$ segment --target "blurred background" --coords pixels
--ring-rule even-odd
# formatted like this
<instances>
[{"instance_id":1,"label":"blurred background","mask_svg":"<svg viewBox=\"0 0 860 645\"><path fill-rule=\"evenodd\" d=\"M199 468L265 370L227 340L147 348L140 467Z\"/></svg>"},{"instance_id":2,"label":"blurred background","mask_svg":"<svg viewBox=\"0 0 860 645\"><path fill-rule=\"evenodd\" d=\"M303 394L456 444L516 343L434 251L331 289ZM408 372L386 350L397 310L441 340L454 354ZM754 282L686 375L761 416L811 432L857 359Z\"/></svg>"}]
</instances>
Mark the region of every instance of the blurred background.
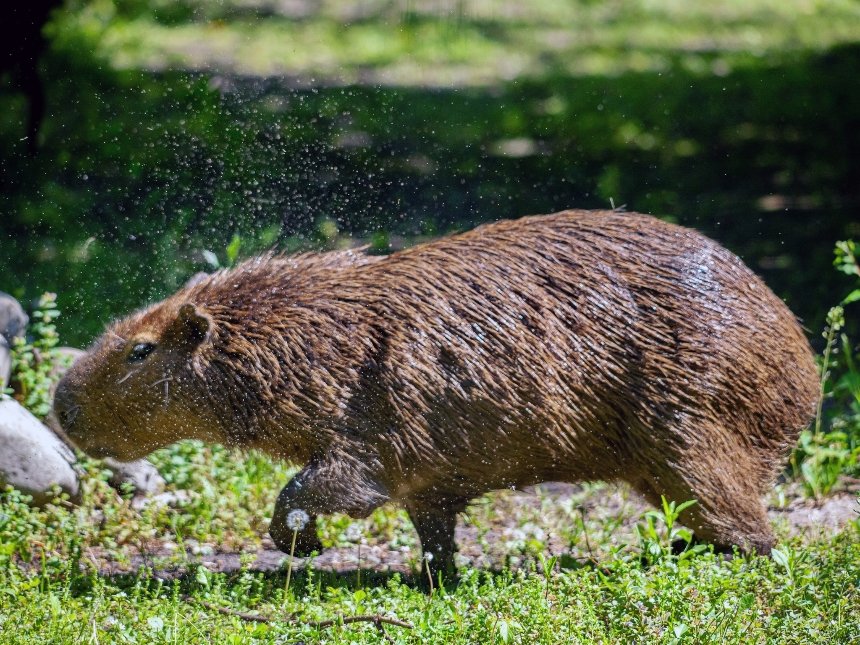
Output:
<instances>
[{"instance_id":1,"label":"blurred background","mask_svg":"<svg viewBox=\"0 0 860 645\"><path fill-rule=\"evenodd\" d=\"M860 2L854 0L408 0L36 0L0 10L0 287L28 304L46 290L58 293L61 338L65 344L86 345L110 319L177 289L189 275L267 248L316 249L370 243L379 254L485 221L570 208L606 208L614 204L699 228L739 254L794 310L817 339L828 308L846 296L848 280L833 269L833 244L860 233Z\"/></svg>"}]
</instances>

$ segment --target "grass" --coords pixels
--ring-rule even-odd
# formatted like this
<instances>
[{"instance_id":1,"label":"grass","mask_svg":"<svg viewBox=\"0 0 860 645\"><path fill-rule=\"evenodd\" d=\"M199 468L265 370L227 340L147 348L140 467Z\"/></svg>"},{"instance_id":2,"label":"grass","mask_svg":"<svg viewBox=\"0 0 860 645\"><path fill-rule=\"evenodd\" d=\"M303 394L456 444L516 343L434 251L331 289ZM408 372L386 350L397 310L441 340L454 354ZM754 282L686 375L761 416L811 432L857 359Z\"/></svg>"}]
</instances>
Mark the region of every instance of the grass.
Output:
<instances>
[{"instance_id":1,"label":"grass","mask_svg":"<svg viewBox=\"0 0 860 645\"><path fill-rule=\"evenodd\" d=\"M637 564L616 561L608 571L585 569L549 573L548 579L537 573L466 571L457 588L438 588L430 599L395 574L382 584L355 589L342 578L313 573L296 580L295 597L285 599L278 577L245 572L230 576L205 574L165 583L143 576L119 580L72 573L67 567L47 565L29 578L8 572L0 576L0 591L6 598L0 613L4 642L278 643L293 642L378 643L381 637L372 624L336 625L326 629L290 623L290 616L305 622L372 612L410 622L414 628L386 627L385 634L395 642L530 643L589 643L618 642L669 643L780 642L785 643L854 642L860 634L858 590L860 551L856 530L792 555L800 558L787 568L767 559L719 561L712 556L698 557L680 568L670 561L644 569ZM256 623L220 613L211 606L273 617L272 623Z\"/></svg>"},{"instance_id":2,"label":"grass","mask_svg":"<svg viewBox=\"0 0 860 645\"><path fill-rule=\"evenodd\" d=\"M830 47L856 40L860 9L848 0L819 3L807 0L705 1L696 3L619 0L612 2L538 0L524 4L501 0L463 0L457 3L385 2L379 0L359 3L338 0L295 2L285 8L264 0L245 2L214 2L205 0L147 3L128 0L114 4L91 2L76 23L102 32L96 50L116 67L157 70L180 68L260 76L287 75L315 84L381 83L402 86L476 86L552 72L576 75L615 75L624 72L665 71L679 56L695 71L716 70L724 75L737 64Z\"/></svg>"},{"instance_id":3,"label":"grass","mask_svg":"<svg viewBox=\"0 0 860 645\"><path fill-rule=\"evenodd\" d=\"M241 236L243 254L277 243L286 247L319 244L324 223L355 236L430 235L489 219L570 206L604 206L610 199L701 227L743 255L817 329L835 290L828 251L834 240L858 234L850 210L856 202L856 85L860 8L849 0L711 0L695 3L636 0L519 3L482 0L443 3L325 0L321 2L74 0L52 26L54 53L44 64L51 106L40 159L11 155L6 161L0 219L7 244L0 251L11 291L32 298L48 287L60 293L64 342L86 343L107 319L175 289L214 250ZM669 542L679 534L671 506L647 514L625 489L594 482L569 495L498 493L477 499L460 520L461 579L458 585L425 582L416 536L402 510L387 506L361 522L335 515L320 524L328 560L293 571L289 587L284 563L257 570L273 500L293 469L265 456L187 441L153 455L173 498L141 507L128 493L116 494L99 462L84 462L84 503L32 509L14 490L0 494L0 643L209 643L381 642L380 628L371 622L345 624L343 618L363 614L398 618L413 627L381 626L394 642L507 643L807 643L860 641L860 529L855 518L839 530L796 534L777 522L780 544L773 558L737 556L728 562L709 552L672 556ZM826 407L827 425L797 451L798 479L776 489L777 499L804 485L821 495L847 470L856 476L860 420L860 387L851 344L841 338L831 360L846 365L826 388L843 403ZM4 90L0 142L20 150L21 99ZM222 552L239 554L237 571L215 571ZM286 85L253 82L272 73L287 75ZM31 389L44 411L46 388L38 378ZM228 78L188 75L188 70L224 74ZM294 88L357 83L351 88Z\"/></svg>"},{"instance_id":4,"label":"grass","mask_svg":"<svg viewBox=\"0 0 860 645\"><path fill-rule=\"evenodd\" d=\"M358 578L354 566L343 572L300 569L285 590L286 567L257 572L250 567L276 493L290 470L258 454L238 454L219 447L187 442L158 452L154 459L167 478L169 490L188 489L192 494L175 508L152 504L138 513L129 499L110 490L96 462L90 462L83 506L73 509L62 503L31 510L14 491L0 497L0 637L3 643L52 642L206 643L380 642L379 628L372 623L337 624L341 618L358 615L379 615L410 623L412 628L382 624L385 634L396 642L504 643L617 642L713 643L732 642L853 642L860 636L860 525L854 520L835 536L789 537L785 532L774 558L736 556L728 561L707 551L674 557L667 546L675 535L671 511L649 512L641 541L618 542L619 519L611 513L579 512L580 502L605 487L585 487L582 498L563 509L548 495L531 509L516 511L510 493L485 497L469 509L465 523L474 531L492 532L500 513L519 513L509 537L494 546L516 566L492 570L465 567L458 585L436 583L428 597L419 562L412 562L411 573L366 571ZM360 524L365 553L380 543L418 555L418 543L402 512L387 506ZM167 544L176 545L175 554L130 573L106 574L104 558L130 562L131 552ZM349 550L357 547L351 519L336 516L323 522L324 543ZM220 549L248 553L238 571L218 574L208 563ZM569 531L558 536L569 552L596 557L549 557L549 531ZM239 614L264 616L269 622L250 621ZM309 623L332 619L336 624L322 628Z\"/></svg>"}]
</instances>

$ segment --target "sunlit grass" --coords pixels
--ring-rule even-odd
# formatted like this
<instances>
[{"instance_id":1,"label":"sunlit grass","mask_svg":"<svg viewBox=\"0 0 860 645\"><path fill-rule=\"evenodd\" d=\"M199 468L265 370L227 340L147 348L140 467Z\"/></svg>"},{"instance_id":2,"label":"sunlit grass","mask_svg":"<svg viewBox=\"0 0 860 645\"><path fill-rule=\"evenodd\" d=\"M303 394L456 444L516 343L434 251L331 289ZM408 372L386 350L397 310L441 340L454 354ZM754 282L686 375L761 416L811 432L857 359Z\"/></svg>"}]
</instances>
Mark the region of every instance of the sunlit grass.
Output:
<instances>
[{"instance_id":1,"label":"sunlit grass","mask_svg":"<svg viewBox=\"0 0 860 645\"><path fill-rule=\"evenodd\" d=\"M417 539L403 511L387 506L361 522L339 515L322 522L324 544L350 554L377 546L408 551L406 574L365 571L357 576L354 563L343 573L305 569L293 572L289 594L285 593L285 567L266 574L249 569L263 537L274 498L292 469L257 453L240 453L191 441L157 452L153 458L167 479L167 494L189 491L170 507L155 503L137 511L128 495L118 495L108 487L96 461L89 464L84 503L79 509L60 503L40 510L27 507L13 491L0 497L0 627L3 643L72 642L188 643L379 642L380 632L370 622L319 628L308 623L357 615L381 615L408 622L413 628L384 625L385 634L396 642L515 643L664 642L668 643L853 642L860 632L860 528L855 520L834 537L789 537L782 526L778 558L737 556L729 562L708 552L682 559L663 554L645 564L632 528L641 518L641 505L631 504L627 491L595 483L564 499L539 491L530 501L509 491L477 499L461 522L461 550L471 557L478 548L490 556L463 568L460 584L435 585L430 597L419 571ZM205 562L222 550L241 552L239 572L215 573ZM112 576L98 573L109 561L132 573ZM270 622L248 622L238 611L266 617ZM566 552L556 566L544 556ZM131 556L151 552L142 563Z\"/></svg>"},{"instance_id":2,"label":"sunlit grass","mask_svg":"<svg viewBox=\"0 0 860 645\"><path fill-rule=\"evenodd\" d=\"M311 83L374 83L427 86L476 85L559 72L576 75L617 74L627 71L662 71L678 60L725 75L732 67L765 58L776 61L797 52L820 51L838 44L856 41L860 32L860 6L847 0L822 3L809 0L730 2L711 0L697 3L624 0L613 2L556 2L549 0L526 3L497 0L474 0L455 3L385 2L352 3L340 0L318 3L290 3L291 10L269 2L187 2L164 4L159 10L142 12L134 2L119 3L119 10L103 3L93 3L92 10L64 19L63 29L99 33L94 43L103 57L119 68L169 69L176 68L258 75L292 75Z\"/></svg>"}]
</instances>

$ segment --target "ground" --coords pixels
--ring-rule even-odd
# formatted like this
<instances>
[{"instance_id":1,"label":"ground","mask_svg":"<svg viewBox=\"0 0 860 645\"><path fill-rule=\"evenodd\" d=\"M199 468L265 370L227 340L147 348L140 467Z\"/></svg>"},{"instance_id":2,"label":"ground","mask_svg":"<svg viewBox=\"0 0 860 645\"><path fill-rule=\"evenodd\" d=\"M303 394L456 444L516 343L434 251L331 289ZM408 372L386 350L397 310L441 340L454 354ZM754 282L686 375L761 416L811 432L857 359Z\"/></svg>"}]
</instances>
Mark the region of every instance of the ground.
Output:
<instances>
[{"instance_id":1,"label":"ground","mask_svg":"<svg viewBox=\"0 0 860 645\"><path fill-rule=\"evenodd\" d=\"M637 545L635 527L650 506L624 484L602 484L580 485L549 483L519 491L500 491L477 500L459 520L456 534L459 566L496 570L522 566L540 554L560 556L565 561L598 562L608 559L617 549ZM288 557L265 535L238 548L223 549L216 544L192 540L183 551L174 541L154 539L131 547L120 559L107 548L97 547L87 550L87 557L103 576L133 572L143 567L160 579L172 579L199 565L212 572L282 571ZM348 545L349 529L338 543L311 560L297 559L296 570L309 566L317 570L345 573L358 570L412 574L419 565L418 543L402 513L387 507L365 524ZM782 485L769 504L769 515L780 537L799 537L806 541L819 541L835 535L860 518L860 505L856 496L857 482L846 478L842 490L818 501L803 496L798 486ZM168 504L180 507L190 492L165 493L153 499L139 500L137 504ZM381 533L372 532L374 524L390 524L393 518L394 526Z\"/></svg>"},{"instance_id":2,"label":"ground","mask_svg":"<svg viewBox=\"0 0 860 645\"><path fill-rule=\"evenodd\" d=\"M32 510L12 491L0 497L0 641L4 643L209 643L377 643L382 638L401 643L598 643L853 642L860 636L860 528L855 480L843 478L838 491L819 501L804 498L792 479L777 485L770 499L770 514L780 541L772 557L718 556L711 553L672 555L663 514L652 537L644 530L646 505L625 486L613 484L547 484L523 491L501 491L476 500L459 521L460 581L430 584L420 562L418 541L403 512L387 506L359 523L342 516L326 519L321 528L326 550L311 563L299 560L294 565L265 538L266 517L279 487L293 471L256 453L243 454L189 441L153 455L168 482L166 493L146 501L112 491L98 462L87 462L82 507L60 503Z\"/></svg>"}]
</instances>

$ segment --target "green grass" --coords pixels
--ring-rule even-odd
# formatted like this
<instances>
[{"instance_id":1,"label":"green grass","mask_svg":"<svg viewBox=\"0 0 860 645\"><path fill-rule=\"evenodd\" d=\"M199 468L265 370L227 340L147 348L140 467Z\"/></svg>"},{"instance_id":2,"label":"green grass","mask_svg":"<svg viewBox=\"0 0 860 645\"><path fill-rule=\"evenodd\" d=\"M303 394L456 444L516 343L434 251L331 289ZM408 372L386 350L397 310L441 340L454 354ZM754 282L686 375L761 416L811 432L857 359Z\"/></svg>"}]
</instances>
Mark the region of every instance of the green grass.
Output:
<instances>
[{"instance_id":1,"label":"green grass","mask_svg":"<svg viewBox=\"0 0 860 645\"><path fill-rule=\"evenodd\" d=\"M860 7L854 2L839 0L823 3L806 0L706 1L696 3L625 0L610 2L539 0L523 4L502 0L464 0L458 3L313 1L292 3L293 11L264 0L241 2L215 2L203 0L145 3L129 0L112 4L92 1L73 24L100 33L98 52L117 67L156 70L179 68L268 76L286 74L324 83L378 82L403 86L456 86L489 84L524 76L540 76L550 72L577 75L600 75L665 70L680 56L692 70L726 73L735 65L764 58L780 59L793 53L826 48L855 40L860 26Z\"/></svg>"},{"instance_id":2,"label":"green grass","mask_svg":"<svg viewBox=\"0 0 860 645\"><path fill-rule=\"evenodd\" d=\"M4 643L52 642L205 643L279 643L290 642L379 643L381 637L371 624L334 626L325 630L288 621L308 622L358 614L379 614L410 622L415 628L385 627L386 634L396 642L497 643L728 643L850 643L860 636L858 585L860 550L856 529L795 554L790 570L767 559L717 561L711 556L698 557L679 567L670 562L645 569L634 563L615 561L608 570L581 569L550 574L466 571L457 588L438 588L430 598L395 575L373 587L357 588L346 579L322 574L300 576L285 598L282 577L243 572L232 576L200 574L178 581L164 583L142 576L116 580L75 573L65 566L48 564L28 577L9 569L0 575L0 593L4 598L0 614ZM214 606L273 617L271 624L250 623L199 604L200 599Z\"/></svg>"},{"instance_id":3,"label":"green grass","mask_svg":"<svg viewBox=\"0 0 860 645\"><path fill-rule=\"evenodd\" d=\"M397 642L503 643L620 642L666 643L851 642L860 637L860 527L855 520L834 537L783 538L775 558L737 556L728 562L710 552L679 558L667 554L668 536L657 514L655 541L663 550L617 538L625 534L613 512L588 511L588 522L578 526L579 509L551 507L552 497L518 516L519 534L494 546L519 566L492 570L465 567L459 584L435 585L431 596L415 562L412 575L364 571L360 582L353 566L343 573L308 570L294 572L289 590L284 591L285 571L253 572L249 554L241 571L215 574L185 553L223 550L255 553L276 492L290 470L258 454L241 455L219 447L187 442L158 452L154 457L172 489L189 489L190 497L176 509L153 505L140 512L107 485L95 462L90 463L83 506L73 509L60 502L40 510L29 508L14 491L0 498L0 643L107 643L185 643L380 642L375 625L364 623L319 628L307 623L362 614L378 614L409 622L414 628L385 626L385 633ZM384 507L360 525L365 542L418 552L417 540L401 511ZM107 558L122 563L133 552L173 543L176 556L151 561L159 575L146 567L127 574L98 573ZM518 512L505 493L478 500L465 519L469 527L492 527L500 514ZM566 525L571 533L562 536L573 553L593 553L595 558L561 558L561 567L547 557L549 538L539 527L550 531ZM334 517L323 524L326 545L356 549L348 518ZM272 622L258 623L216 611L216 607L269 617ZM603 487L584 489L584 499Z\"/></svg>"}]
</instances>

